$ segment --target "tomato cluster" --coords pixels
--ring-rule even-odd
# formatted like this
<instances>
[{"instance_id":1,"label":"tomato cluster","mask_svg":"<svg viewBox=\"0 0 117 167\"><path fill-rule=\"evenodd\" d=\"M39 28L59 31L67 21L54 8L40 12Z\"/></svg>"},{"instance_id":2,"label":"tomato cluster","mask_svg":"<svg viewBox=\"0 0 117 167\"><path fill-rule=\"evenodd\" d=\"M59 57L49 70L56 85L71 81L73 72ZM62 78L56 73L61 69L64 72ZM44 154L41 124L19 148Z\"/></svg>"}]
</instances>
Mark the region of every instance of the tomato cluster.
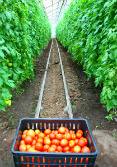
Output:
<instances>
[{"instance_id":1,"label":"tomato cluster","mask_svg":"<svg viewBox=\"0 0 117 167\"><path fill-rule=\"evenodd\" d=\"M83 138L83 131L80 129L76 131L76 133L72 130L70 130L67 128L61 126L56 130L45 129L44 132L42 132L38 129L35 130L35 131L31 129L23 131L22 140L20 141L19 150L19 151L36 152L58 152L63 153L61 152L68 153L90 153L90 150L88 146L87 148L87 140L84 136Z\"/></svg>"}]
</instances>

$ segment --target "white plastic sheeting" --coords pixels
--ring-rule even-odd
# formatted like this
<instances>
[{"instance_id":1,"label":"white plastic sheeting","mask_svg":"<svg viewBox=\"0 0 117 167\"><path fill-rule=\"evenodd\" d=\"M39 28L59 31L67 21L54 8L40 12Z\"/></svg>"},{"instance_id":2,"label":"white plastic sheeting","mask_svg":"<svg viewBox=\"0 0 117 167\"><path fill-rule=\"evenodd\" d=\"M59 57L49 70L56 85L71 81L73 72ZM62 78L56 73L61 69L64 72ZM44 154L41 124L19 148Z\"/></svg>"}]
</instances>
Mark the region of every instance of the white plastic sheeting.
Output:
<instances>
[{"instance_id":1,"label":"white plastic sheeting","mask_svg":"<svg viewBox=\"0 0 117 167\"><path fill-rule=\"evenodd\" d=\"M55 29L58 22L63 15L64 11L68 8L70 3L72 0L42 0L43 2L44 7L45 11L45 13L46 13L49 20L51 24L52 30L52 37L53 37L57 36L55 34Z\"/></svg>"}]
</instances>

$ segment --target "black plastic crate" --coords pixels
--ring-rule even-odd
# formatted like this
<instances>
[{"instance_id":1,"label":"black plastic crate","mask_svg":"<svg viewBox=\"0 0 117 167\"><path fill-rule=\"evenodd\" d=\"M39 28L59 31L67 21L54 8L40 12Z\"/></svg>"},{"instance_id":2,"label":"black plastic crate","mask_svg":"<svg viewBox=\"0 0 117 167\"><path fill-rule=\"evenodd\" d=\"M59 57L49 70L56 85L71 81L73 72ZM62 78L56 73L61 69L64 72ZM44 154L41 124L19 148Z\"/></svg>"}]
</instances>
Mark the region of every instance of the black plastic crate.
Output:
<instances>
[{"instance_id":1,"label":"black plastic crate","mask_svg":"<svg viewBox=\"0 0 117 167\"><path fill-rule=\"evenodd\" d=\"M90 129L88 123L86 119L55 119L37 118L39 119L31 118L25 118L20 120L18 128L16 134L13 144L12 148L12 152L14 161L15 167L60 167L93 167L95 162L98 151ZM57 153L39 152L24 152L18 151L19 143L21 139L22 133L24 130L31 129L39 129L42 131L43 131L48 128L52 130L57 130L60 126L64 126L70 130L72 130L76 132L79 129L83 130L84 135L82 135L88 139L88 147L90 147L91 152L89 153Z\"/></svg>"}]
</instances>

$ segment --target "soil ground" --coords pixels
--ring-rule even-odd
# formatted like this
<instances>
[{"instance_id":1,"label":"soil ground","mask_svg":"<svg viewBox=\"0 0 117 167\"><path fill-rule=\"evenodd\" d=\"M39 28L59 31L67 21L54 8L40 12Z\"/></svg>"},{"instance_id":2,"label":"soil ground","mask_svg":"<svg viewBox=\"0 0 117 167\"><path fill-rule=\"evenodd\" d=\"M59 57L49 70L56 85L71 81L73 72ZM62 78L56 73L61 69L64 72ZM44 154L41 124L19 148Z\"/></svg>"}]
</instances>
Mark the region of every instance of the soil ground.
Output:
<instances>
[{"instance_id":1,"label":"soil ground","mask_svg":"<svg viewBox=\"0 0 117 167\"><path fill-rule=\"evenodd\" d=\"M110 122L104 118L108 114L104 105L100 103L100 95L101 87L95 88L93 77L90 81L87 81L87 77L82 68L72 61L71 54L67 53L66 48L65 50L61 44L59 44L65 75L69 93L72 106L73 118L85 118L87 119L94 138L99 151L95 164L95 167L117 167L117 139L111 134L115 133L117 136L117 125L115 121ZM38 57L35 63L35 76L34 80L30 80L27 82L25 82L19 91L20 95L15 91L12 101L12 107L7 108L6 112L0 112L0 167L14 167L14 165L11 150L12 145L18 124L18 123L21 118L25 118L34 117L38 99L40 91L46 64L49 53L51 42L51 40L48 45L39 58ZM67 118L68 114L63 112L66 105L64 89L63 85L61 72L59 62L58 54L56 44L54 39L53 47L51 55L50 64L47 75L42 104L43 108L40 113L40 117L54 118Z\"/></svg>"}]
</instances>

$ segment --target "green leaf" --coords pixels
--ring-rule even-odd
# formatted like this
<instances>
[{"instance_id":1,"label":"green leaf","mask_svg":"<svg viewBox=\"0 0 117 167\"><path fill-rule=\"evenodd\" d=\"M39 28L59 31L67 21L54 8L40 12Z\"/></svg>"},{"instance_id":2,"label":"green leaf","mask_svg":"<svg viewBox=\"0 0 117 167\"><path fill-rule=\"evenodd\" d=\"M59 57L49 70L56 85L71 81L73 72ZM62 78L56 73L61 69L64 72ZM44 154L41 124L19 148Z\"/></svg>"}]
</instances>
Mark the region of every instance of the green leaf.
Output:
<instances>
[{"instance_id":1,"label":"green leaf","mask_svg":"<svg viewBox=\"0 0 117 167\"><path fill-rule=\"evenodd\" d=\"M7 85L13 88L15 88L15 85L13 80L8 80L8 81Z\"/></svg>"},{"instance_id":2,"label":"green leaf","mask_svg":"<svg viewBox=\"0 0 117 167\"><path fill-rule=\"evenodd\" d=\"M5 55L4 54L1 49L0 52L0 57L4 58Z\"/></svg>"},{"instance_id":3,"label":"green leaf","mask_svg":"<svg viewBox=\"0 0 117 167\"><path fill-rule=\"evenodd\" d=\"M11 19L12 16L10 12L6 11L5 10L5 14L10 21Z\"/></svg>"},{"instance_id":4,"label":"green leaf","mask_svg":"<svg viewBox=\"0 0 117 167\"><path fill-rule=\"evenodd\" d=\"M0 78L0 88L3 84L3 80L4 79Z\"/></svg>"},{"instance_id":5,"label":"green leaf","mask_svg":"<svg viewBox=\"0 0 117 167\"><path fill-rule=\"evenodd\" d=\"M10 52L6 46L2 46L2 48L1 46L2 50L6 51L9 55Z\"/></svg>"},{"instance_id":6,"label":"green leaf","mask_svg":"<svg viewBox=\"0 0 117 167\"><path fill-rule=\"evenodd\" d=\"M5 41L6 40L2 39L0 41L0 45L2 45Z\"/></svg>"},{"instance_id":7,"label":"green leaf","mask_svg":"<svg viewBox=\"0 0 117 167\"><path fill-rule=\"evenodd\" d=\"M5 107L4 106L0 104L0 110L5 111Z\"/></svg>"}]
</instances>

